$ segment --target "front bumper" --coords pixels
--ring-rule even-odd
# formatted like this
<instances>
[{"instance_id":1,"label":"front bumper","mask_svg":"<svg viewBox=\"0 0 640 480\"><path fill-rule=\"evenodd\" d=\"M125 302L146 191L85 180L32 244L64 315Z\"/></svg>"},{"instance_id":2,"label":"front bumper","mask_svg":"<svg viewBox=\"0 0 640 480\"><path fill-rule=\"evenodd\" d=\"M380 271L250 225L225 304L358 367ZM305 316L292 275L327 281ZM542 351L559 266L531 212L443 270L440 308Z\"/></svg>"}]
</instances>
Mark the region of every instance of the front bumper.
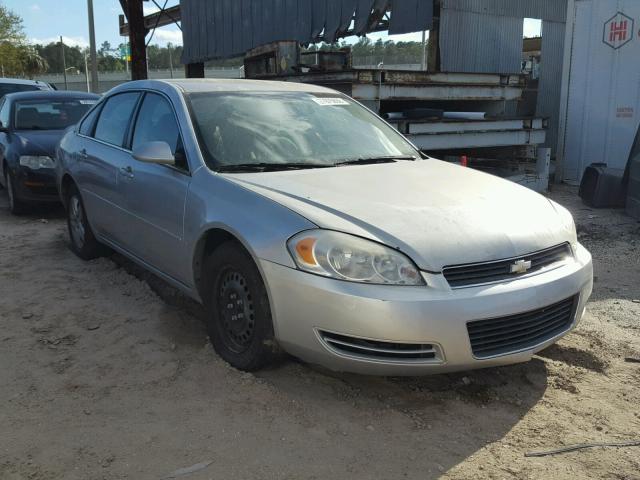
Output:
<instances>
[{"instance_id":1,"label":"front bumper","mask_svg":"<svg viewBox=\"0 0 640 480\"><path fill-rule=\"evenodd\" d=\"M15 171L14 175L15 181L14 185L16 193L18 199L24 202L36 203L45 202L60 202L57 190L55 169L46 169L32 170L25 167L18 167Z\"/></svg>"},{"instance_id":2,"label":"front bumper","mask_svg":"<svg viewBox=\"0 0 640 480\"><path fill-rule=\"evenodd\" d=\"M319 364L333 370L378 375L416 375L465 370L510 364L528 361L536 352L549 346L574 328L582 317L586 303L592 291L593 275L591 254L579 244L575 257L560 265L510 282L452 290L441 275L424 274L428 286L417 287L356 284L321 277L262 260L261 267L269 292L276 338L286 351L308 362ZM579 295L573 320L565 330L527 349L483 359L474 358L466 322L501 317L539 309L574 296ZM437 359L417 361L371 359L335 351L322 341L319 331L391 343L430 344L440 351Z\"/></svg>"}]
</instances>

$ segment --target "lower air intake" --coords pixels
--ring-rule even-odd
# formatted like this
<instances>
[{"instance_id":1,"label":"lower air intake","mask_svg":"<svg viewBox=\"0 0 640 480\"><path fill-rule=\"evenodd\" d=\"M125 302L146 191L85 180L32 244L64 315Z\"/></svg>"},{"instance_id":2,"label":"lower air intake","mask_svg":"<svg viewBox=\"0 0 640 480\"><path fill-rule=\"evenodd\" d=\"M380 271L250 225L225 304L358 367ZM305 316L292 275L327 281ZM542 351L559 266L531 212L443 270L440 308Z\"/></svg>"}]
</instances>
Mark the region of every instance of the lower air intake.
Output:
<instances>
[{"instance_id":1,"label":"lower air intake","mask_svg":"<svg viewBox=\"0 0 640 480\"><path fill-rule=\"evenodd\" d=\"M401 343L365 339L338 334L331 332L319 331L320 337L325 344L330 349L338 353L370 360L425 363L437 363L442 361L440 349L437 345L429 344Z\"/></svg>"},{"instance_id":2,"label":"lower air intake","mask_svg":"<svg viewBox=\"0 0 640 480\"><path fill-rule=\"evenodd\" d=\"M535 310L519 314L498 318L468 322L467 327L471 345L474 356L478 358L484 358L511 353L533 347L562 333L569 329L573 322L579 297L576 295L560 302Z\"/></svg>"}]
</instances>

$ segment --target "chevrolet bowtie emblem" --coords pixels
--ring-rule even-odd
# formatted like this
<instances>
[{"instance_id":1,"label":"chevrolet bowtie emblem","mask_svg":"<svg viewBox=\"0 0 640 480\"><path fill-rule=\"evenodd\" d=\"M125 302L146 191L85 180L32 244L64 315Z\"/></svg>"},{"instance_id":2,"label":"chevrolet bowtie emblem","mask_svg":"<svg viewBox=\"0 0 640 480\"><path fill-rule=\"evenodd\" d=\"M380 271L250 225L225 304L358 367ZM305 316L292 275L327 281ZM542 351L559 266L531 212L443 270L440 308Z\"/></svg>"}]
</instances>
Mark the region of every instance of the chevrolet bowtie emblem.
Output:
<instances>
[{"instance_id":1,"label":"chevrolet bowtie emblem","mask_svg":"<svg viewBox=\"0 0 640 480\"><path fill-rule=\"evenodd\" d=\"M525 273L530 269L532 265L532 261L520 260L516 260L510 267L510 272L520 274Z\"/></svg>"}]
</instances>

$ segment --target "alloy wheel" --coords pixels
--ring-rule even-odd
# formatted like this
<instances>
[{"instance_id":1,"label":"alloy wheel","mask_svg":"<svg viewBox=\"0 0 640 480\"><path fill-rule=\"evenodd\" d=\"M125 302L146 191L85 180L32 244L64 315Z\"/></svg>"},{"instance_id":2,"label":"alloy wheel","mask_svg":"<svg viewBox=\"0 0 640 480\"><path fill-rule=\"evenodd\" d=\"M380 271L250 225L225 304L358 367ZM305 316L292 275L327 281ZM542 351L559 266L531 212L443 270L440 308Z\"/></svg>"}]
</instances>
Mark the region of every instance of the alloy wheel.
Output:
<instances>
[{"instance_id":1,"label":"alloy wheel","mask_svg":"<svg viewBox=\"0 0 640 480\"><path fill-rule=\"evenodd\" d=\"M83 246L85 241L85 236L84 215L81 201L77 195L73 195L70 200L69 207L69 216L71 235L74 243L80 250Z\"/></svg>"}]
</instances>

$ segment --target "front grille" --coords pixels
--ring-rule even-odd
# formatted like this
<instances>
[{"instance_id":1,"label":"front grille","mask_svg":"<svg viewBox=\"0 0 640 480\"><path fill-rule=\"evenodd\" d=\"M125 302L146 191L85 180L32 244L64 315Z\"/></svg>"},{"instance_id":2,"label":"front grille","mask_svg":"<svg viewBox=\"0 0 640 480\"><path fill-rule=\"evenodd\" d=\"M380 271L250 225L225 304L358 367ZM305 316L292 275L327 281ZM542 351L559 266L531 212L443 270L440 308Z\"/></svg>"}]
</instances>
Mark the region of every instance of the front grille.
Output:
<instances>
[{"instance_id":1,"label":"front grille","mask_svg":"<svg viewBox=\"0 0 640 480\"><path fill-rule=\"evenodd\" d=\"M472 285L476 285L514 279L520 276L531 273L558 262L562 261L573 254L568 243L553 247L519 257L496 261L488 262L444 267L443 273L450 286L453 288L467 287ZM520 261L531 262L531 267L524 273L512 272L512 268L516 261Z\"/></svg>"},{"instance_id":2,"label":"front grille","mask_svg":"<svg viewBox=\"0 0 640 480\"><path fill-rule=\"evenodd\" d=\"M466 323L473 353L478 358L483 358L515 352L535 346L567 330L573 322L579 296L577 295L552 305L536 310L504 317L477 321Z\"/></svg>"},{"instance_id":3,"label":"front grille","mask_svg":"<svg viewBox=\"0 0 640 480\"><path fill-rule=\"evenodd\" d=\"M372 360L389 361L416 362L437 362L441 361L441 356L439 347L431 344L422 344L400 343L365 339L338 334L332 332L320 331L318 333L323 341L330 349L342 354L359 357Z\"/></svg>"}]
</instances>

